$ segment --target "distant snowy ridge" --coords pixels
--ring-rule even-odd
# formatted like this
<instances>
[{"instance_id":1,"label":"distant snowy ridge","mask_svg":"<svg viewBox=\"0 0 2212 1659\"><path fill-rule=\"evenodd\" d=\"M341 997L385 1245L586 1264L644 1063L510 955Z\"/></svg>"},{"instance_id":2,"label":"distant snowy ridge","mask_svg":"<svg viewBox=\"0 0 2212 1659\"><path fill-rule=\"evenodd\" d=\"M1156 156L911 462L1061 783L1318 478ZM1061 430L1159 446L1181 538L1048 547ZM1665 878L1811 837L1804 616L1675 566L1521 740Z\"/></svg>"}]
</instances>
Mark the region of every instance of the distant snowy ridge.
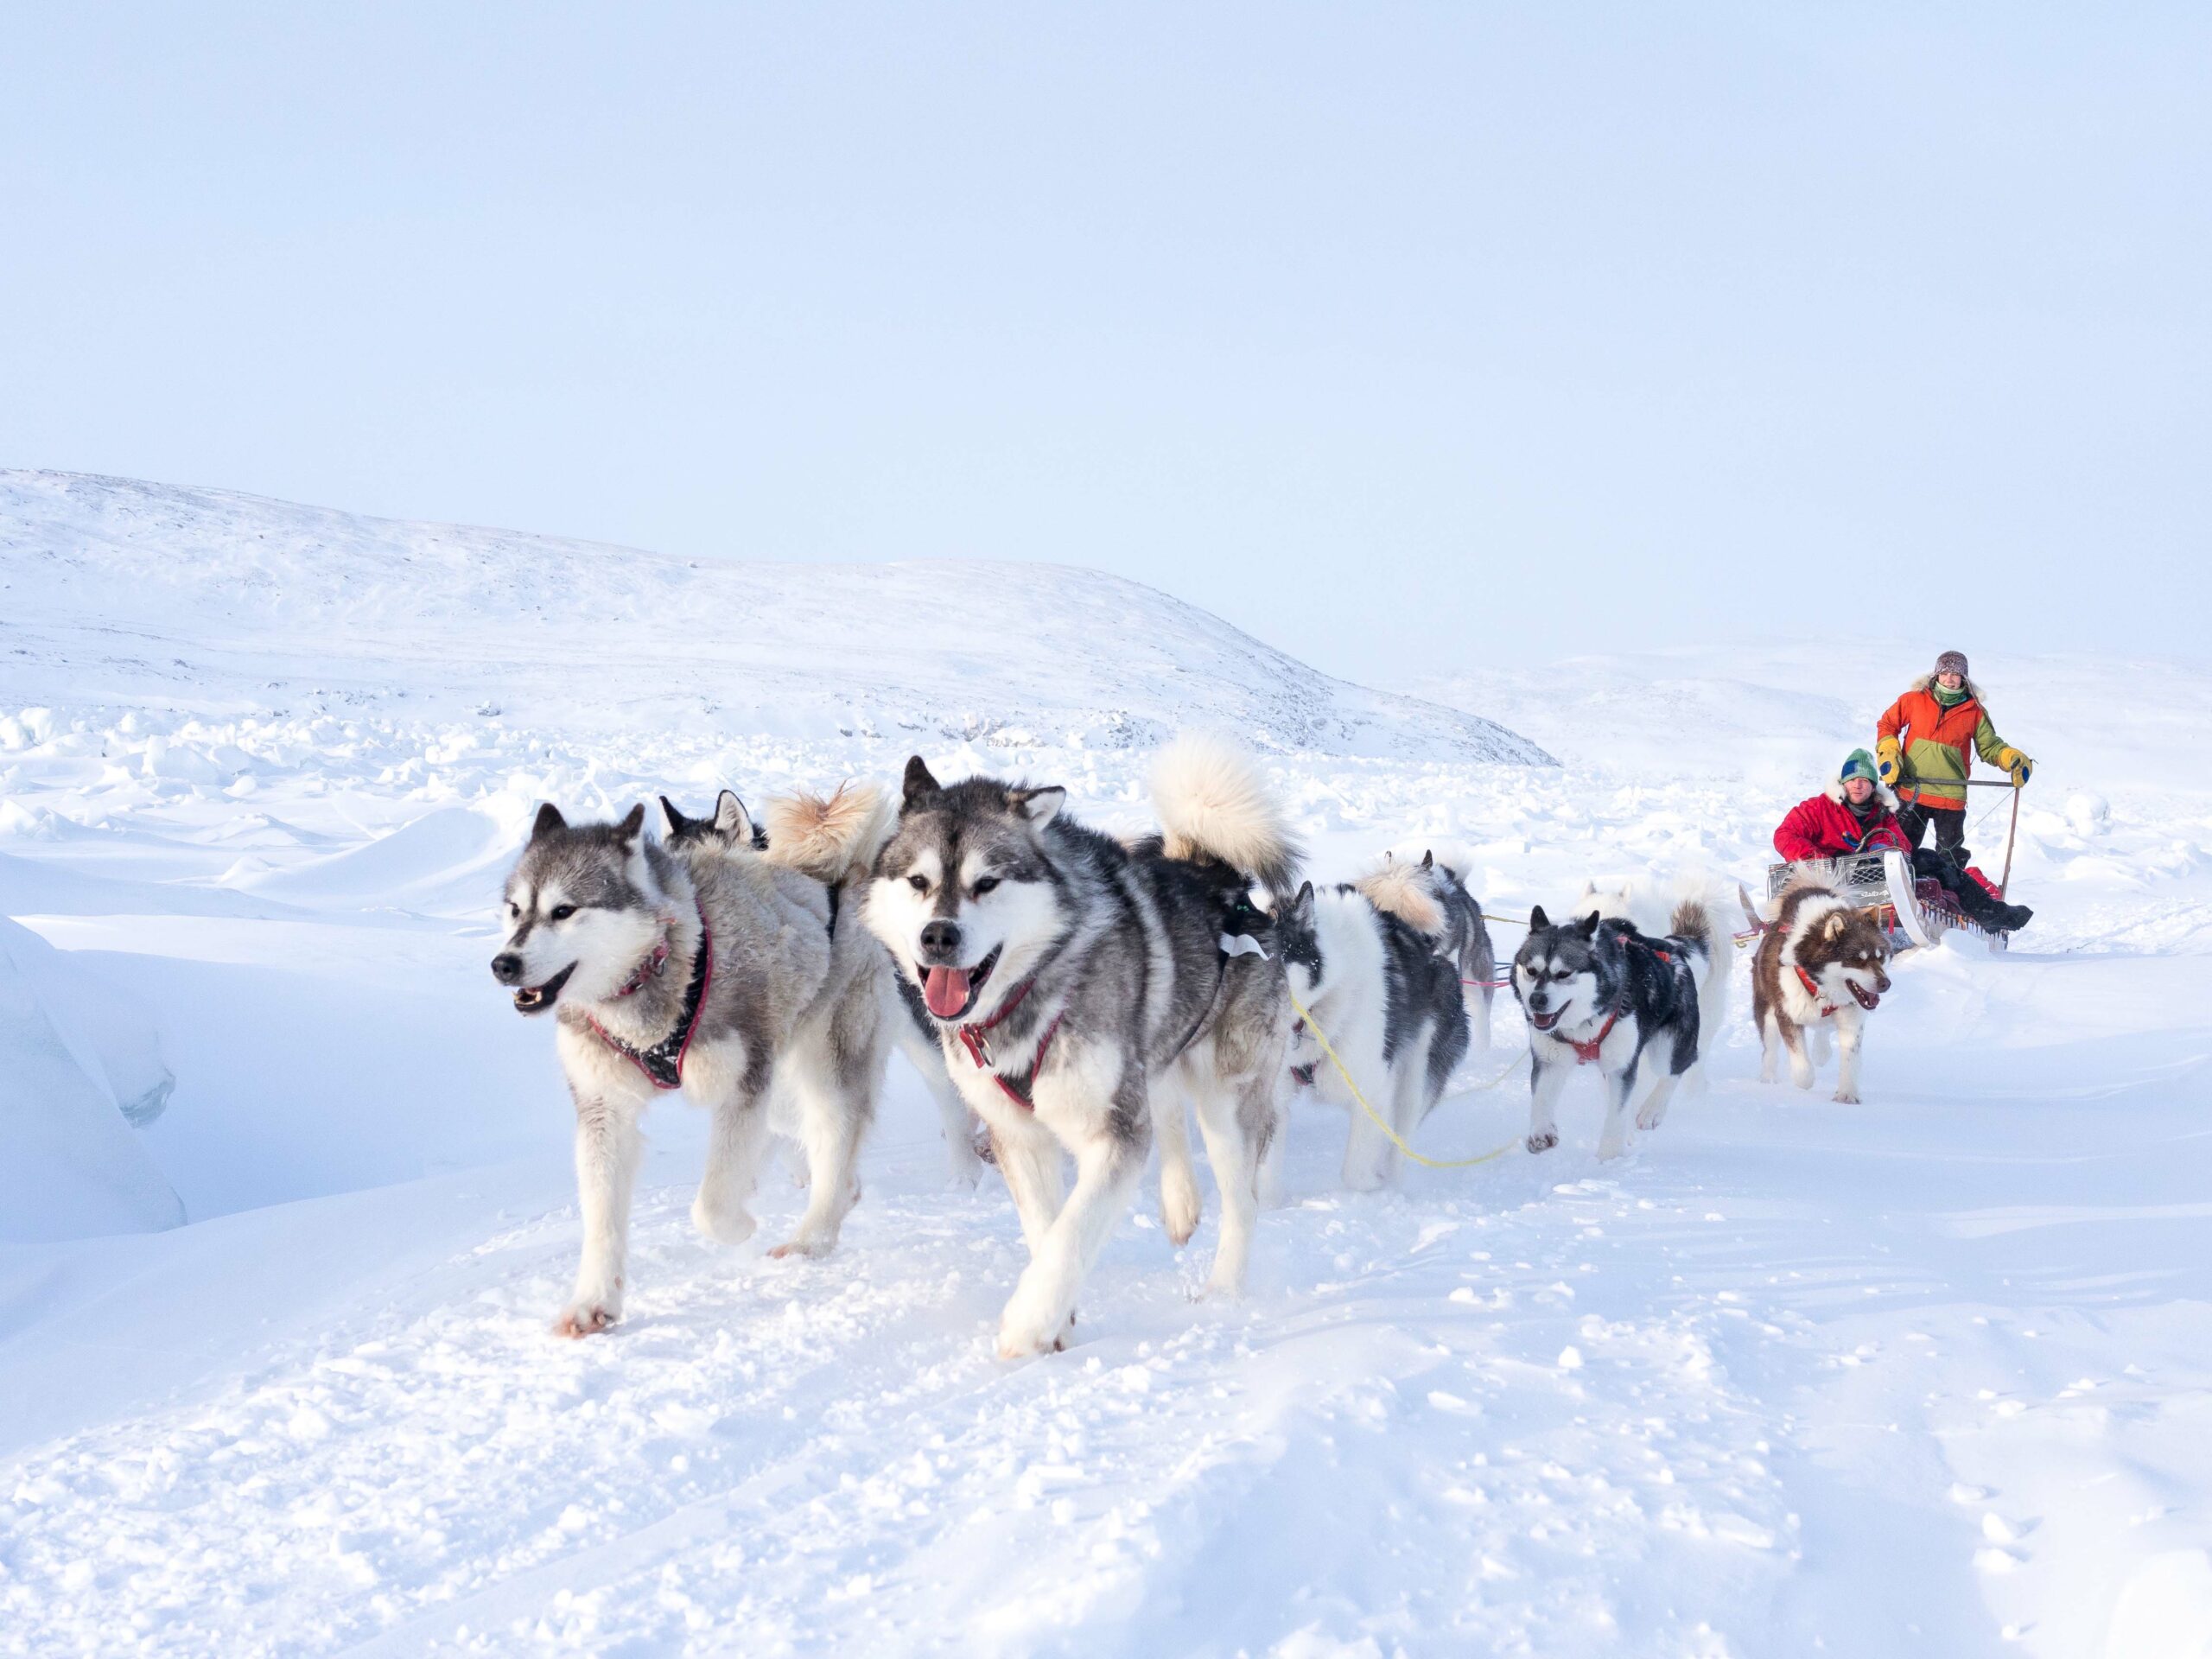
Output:
<instances>
[{"instance_id":1,"label":"distant snowy ridge","mask_svg":"<svg viewBox=\"0 0 2212 1659\"><path fill-rule=\"evenodd\" d=\"M378 519L225 492L48 472L0 471L0 707L48 702L62 664L75 697L203 713L335 713L432 721L503 716L512 724L572 733L655 726L677 733L1107 749L1147 748L1188 723L1218 724L1265 752L1545 765L1551 757L1522 737L1478 715L1332 679L1170 595L1096 571L1048 565L938 562L823 565L697 561L502 531Z\"/></svg>"}]
</instances>

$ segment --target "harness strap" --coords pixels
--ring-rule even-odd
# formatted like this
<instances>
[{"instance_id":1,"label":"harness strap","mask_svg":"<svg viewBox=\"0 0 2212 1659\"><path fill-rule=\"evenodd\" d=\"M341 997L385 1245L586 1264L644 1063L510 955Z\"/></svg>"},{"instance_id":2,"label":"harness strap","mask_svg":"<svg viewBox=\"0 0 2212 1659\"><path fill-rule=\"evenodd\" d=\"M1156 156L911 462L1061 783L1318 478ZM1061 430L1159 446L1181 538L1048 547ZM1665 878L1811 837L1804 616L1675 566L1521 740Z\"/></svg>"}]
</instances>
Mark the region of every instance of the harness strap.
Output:
<instances>
[{"instance_id":1,"label":"harness strap","mask_svg":"<svg viewBox=\"0 0 2212 1659\"><path fill-rule=\"evenodd\" d=\"M990 1072L994 1083L1007 1098L1024 1109L1033 1112L1033 1084L1063 1016L1056 1014L1040 1036L1028 1069L1020 1075L1010 1075L991 1070L987 1042L971 1026L958 1027L958 1033L972 1060L979 1069Z\"/></svg>"},{"instance_id":2,"label":"harness strap","mask_svg":"<svg viewBox=\"0 0 2212 1659\"><path fill-rule=\"evenodd\" d=\"M683 1064L700 1019L713 976L713 947L711 931L702 907L698 911L702 939L676 1025L664 1038L642 1050L610 1033L594 1018L587 1014L586 1024L604 1045L632 1063L658 1090L674 1090L681 1086ZM660 950L665 960L665 941Z\"/></svg>"},{"instance_id":3,"label":"harness strap","mask_svg":"<svg viewBox=\"0 0 2212 1659\"><path fill-rule=\"evenodd\" d=\"M1033 1111L1033 1083L1064 1016L1057 1014L1040 1036L1027 1071L1014 1077L995 1071L988 1033L1003 1022L1026 998L1036 982L1034 974L1018 987L989 1020L963 1024L955 1028L958 1037L977 1069L991 1073L993 1080L1007 1098L1024 1109Z\"/></svg>"},{"instance_id":4,"label":"harness strap","mask_svg":"<svg viewBox=\"0 0 2212 1659\"><path fill-rule=\"evenodd\" d=\"M1617 1004L1596 1035L1586 1040L1564 1039L1576 1053L1578 1065L1593 1064L1599 1060L1601 1046L1618 1023L1623 1011L1622 1006Z\"/></svg>"},{"instance_id":5,"label":"harness strap","mask_svg":"<svg viewBox=\"0 0 2212 1659\"><path fill-rule=\"evenodd\" d=\"M612 994L618 998L629 996L640 990L649 980L658 977L670 958L672 947L664 931L660 939L625 982ZM664 925L673 918L664 918Z\"/></svg>"},{"instance_id":6,"label":"harness strap","mask_svg":"<svg viewBox=\"0 0 2212 1659\"><path fill-rule=\"evenodd\" d=\"M1819 1008L1820 1017L1825 1018L1833 1014L1840 1009L1840 1004L1826 1002L1817 984L1801 964L1793 964L1794 970L1801 983Z\"/></svg>"}]
</instances>

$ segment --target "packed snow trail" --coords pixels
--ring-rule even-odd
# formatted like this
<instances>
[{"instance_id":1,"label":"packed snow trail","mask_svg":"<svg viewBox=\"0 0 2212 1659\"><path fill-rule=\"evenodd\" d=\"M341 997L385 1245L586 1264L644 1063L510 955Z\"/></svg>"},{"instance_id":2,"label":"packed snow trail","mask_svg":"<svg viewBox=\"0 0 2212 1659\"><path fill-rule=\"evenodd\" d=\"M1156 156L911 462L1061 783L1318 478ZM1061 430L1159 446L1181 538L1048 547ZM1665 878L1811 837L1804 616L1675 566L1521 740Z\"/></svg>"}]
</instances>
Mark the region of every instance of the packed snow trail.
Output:
<instances>
[{"instance_id":1,"label":"packed snow trail","mask_svg":"<svg viewBox=\"0 0 2212 1659\"><path fill-rule=\"evenodd\" d=\"M1832 652L1783 647L1430 679L1418 704L1310 680L1268 706L1262 649L1206 619L1158 611L1181 667L1136 709L1108 632L1021 658L1016 694L942 675L902 691L862 641L825 647L772 729L687 679L675 702L605 699L602 657L539 663L499 714L458 614L415 626L533 553L532 538L300 519L298 509L105 484L88 533L77 499L0 541L0 908L156 1014L175 1093L138 1141L191 1217L172 1230L0 1247L0 1653L627 1652L1797 1656L1817 1653L2198 1659L2212 1638L2212 1020L2202 964L2212 946L2212 673L2048 658L1982 669L2008 733L2037 758L2013 880L2037 919L2005 960L1951 948L1905 959L1869 1031L1863 1107L1760 1084L1741 985L1713 1086L1601 1166L1594 1084L1569 1089L1560 1147L1360 1197L1335 1190L1344 1115L1296 1107L1286 1208L1262 1216L1247 1298L1199 1302L1214 1222L1179 1256L1142 1199L1090 1283L1069 1353L1013 1367L991 1358L996 1316L1024 1257L1001 1185L949 1191L931 1106L901 1060L838 1252L788 1263L705 1243L688 1223L702 1125L677 1102L654 1112L628 1315L604 1338L550 1337L577 1247L568 1108L545 1027L516 1019L488 974L490 899L537 799L582 812L894 773L914 747L944 777L986 769L1069 785L1073 810L1112 830L1143 827L1144 724L1202 721L1217 672L1281 719L1265 766L1329 880L1391 850L1458 847L1490 912L1568 904L1586 880L1709 869L1757 883L1774 821L1828 774L1917 663L1897 652L1839 686ZM315 606L174 577L128 632L96 638L97 603L147 547L245 561L265 531L286 570L317 566ZM1526 1125L1519 1078L1448 1097L1414 1143L1446 1159L1490 1148ZM1510 997L1461 1082L1495 1077L1522 1040ZM2141 689L2133 734L2112 732L2092 688L2126 671ZM1564 766L1452 747L1509 728ZM761 1195L766 1241L799 1200L778 1169ZM343 675L313 676L320 629L350 639ZM1358 754L1297 747L1299 731L1351 733ZM358 642L406 636L410 650L379 669ZM842 726L835 686L881 699Z\"/></svg>"}]
</instances>

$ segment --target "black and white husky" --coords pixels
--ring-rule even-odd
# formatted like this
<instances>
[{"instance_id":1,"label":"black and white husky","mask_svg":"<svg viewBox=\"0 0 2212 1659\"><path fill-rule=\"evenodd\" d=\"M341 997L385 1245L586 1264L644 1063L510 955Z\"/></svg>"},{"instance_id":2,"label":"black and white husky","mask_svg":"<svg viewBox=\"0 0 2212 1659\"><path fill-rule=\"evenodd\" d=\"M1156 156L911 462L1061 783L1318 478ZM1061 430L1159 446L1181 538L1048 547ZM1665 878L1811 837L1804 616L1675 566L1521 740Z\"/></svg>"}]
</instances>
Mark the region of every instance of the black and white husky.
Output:
<instances>
[{"instance_id":1,"label":"black and white husky","mask_svg":"<svg viewBox=\"0 0 2212 1659\"><path fill-rule=\"evenodd\" d=\"M1397 916L1434 941L1435 949L1455 965L1467 1010L1474 1048L1486 1052L1491 1046L1492 1007L1497 986L1495 955L1479 901L1466 887L1463 873L1469 866L1464 855L1448 852L1442 859L1426 849L1419 863L1387 858L1384 866L1354 883L1378 908Z\"/></svg>"},{"instance_id":2,"label":"black and white husky","mask_svg":"<svg viewBox=\"0 0 2212 1659\"><path fill-rule=\"evenodd\" d=\"M1186 1096L1195 1104L1224 1211L1211 1287L1242 1288L1256 1207L1255 1176L1280 1124L1279 1086L1290 1018L1271 924L1249 901L1255 880L1278 893L1294 868L1296 849L1258 775L1240 755L1211 741L1183 739L1160 758L1151 784L1163 836L1130 846L1074 823L1063 810L1066 792L975 777L942 786L918 756L909 761L898 829L875 861L866 919L921 995L957 1086L984 1122L1018 1210L1032 1258L1001 1319L999 1352L1011 1358L1061 1345L1081 1283L1133 1196L1157 1128L1170 1232L1179 1243L1197 1224L1197 1190L1183 1124ZM1075 1185L1063 1198L1063 1159L1073 1154Z\"/></svg>"},{"instance_id":3,"label":"black and white husky","mask_svg":"<svg viewBox=\"0 0 2212 1659\"><path fill-rule=\"evenodd\" d=\"M1529 933L1513 961L1512 985L1530 1027L1532 1107L1527 1147L1537 1154L1557 1145L1556 1105L1560 1091L1579 1065L1597 1065L1606 1088L1607 1112L1598 1150L1601 1159L1618 1156L1624 1148L1629 1106L1641 1076L1650 1077L1635 1121L1643 1130L1659 1127L1678 1083L1703 1061L1725 1019L1728 963L1715 960L1714 941L1726 934L1711 905L1687 898L1675 906L1669 935L1651 938L1626 919L1591 912L1574 923L1553 924L1540 906L1532 912Z\"/></svg>"},{"instance_id":4,"label":"black and white husky","mask_svg":"<svg viewBox=\"0 0 2212 1659\"><path fill-rule=\"evenodd\" d=\"M505 887L504 943L491 968L524 1014L556 1014L557 1050L576 1108L575 1154L584 1240L575 1290L555 1329L573 1337L605 1330L620 1318L626 1292L628 1220L645 1108L660 1093L680 1091L713 1113L707 1166L691 1213L701 1232L724 1243L744 1241L757 1225L748 1208L766 1131L772 1127L801 1142L810 1167L810 1202L792 1235L772 1254L827 1252L857 1193L855 1167L861 1141L874 1114L886 1057L887 966L877 942L858 925L836 926L832 895L850 892L888 829L888 812L874 791L791 802L788 835L774 857L753 851L749 825L668 847L644 837L642 804L616 823L570 824L548 803Z\"/></svg>"},{"instance_id":5,"label":"black and white husky","mask_svg":"<svg viewBox=\"0 0 2212 1659\"><path fill-rule=\"evenodd\" d=\"M885 991L896 1005L887 1018L893 1040L918 1073L938 1110L954 1181L971 1188L979 1179L982 1165L976 1141L976 1120L950 1080L933 1027L918 994L904 976L887 971L882 976ZM665 795L659 798L669 825L667 842L671 850L696 847L766 852L771 844L768 826L753 822L734 791L721 790L712 814L704 819L688 817ZM772 814L798 815L790 825L794 835L810 834L812 827L804 823L811 797L771 803ZM842 900L842 889L834 884L827 889L833 908Z\"/></svg>"},{"instance_id":6,"label":"black and white husky","mask_svg":"<svg viewBox=\"0 0 2212 1659\"><path fill-rule=\"evenodd\" d=\"M1353 1190L1371 1191L1389 1181L1402 1160L1396 1146L1353 1097L1312 1027L1317 1026L1369 1103L1405 1141L1433 1109L1469 1046L1469 1020L1456 963L1439 954L1436 938L1378 903L1357 883L1316 891L1309 882L1278 915L1276 930L1292 989L1309 1016L1294 1025L1289 1062L1293 1081L1351 1110L1341 1178Z\"/></svg>"}]
</instances>

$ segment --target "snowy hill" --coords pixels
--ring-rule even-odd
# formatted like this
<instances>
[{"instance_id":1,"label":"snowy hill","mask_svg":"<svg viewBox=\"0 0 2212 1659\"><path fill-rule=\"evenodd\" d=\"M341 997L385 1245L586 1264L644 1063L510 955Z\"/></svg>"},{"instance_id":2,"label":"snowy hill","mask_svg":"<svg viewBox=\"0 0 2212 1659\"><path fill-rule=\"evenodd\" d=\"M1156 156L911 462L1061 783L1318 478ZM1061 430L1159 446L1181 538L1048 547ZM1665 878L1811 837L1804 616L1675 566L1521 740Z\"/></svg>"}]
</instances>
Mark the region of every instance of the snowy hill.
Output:
<instances>
[{"instance_id":1,"label":"snowy hill","mask_svg":"<svg viewBox=\"0 0 2212 1659\"><path fill-rule=\"evenodd\" d=\"M1171 596L1101 573L1047 565L919 563L851 566L698 562L500 531L387 521L232 493L69 474L0 471L0 704L44 702L62 664L74 698L221 714L260 710L484 721L543 733L649 728L664 735L771 734L806 739L880 737L892 745L971 741L1001 747L1148 749L1193 721L1226 725L1263 750L1543 764L1548 756L1483 718L1333 681Z\"/></svg>"},{"instance_id":2,"label":"snowy hill","mask_svg":"<svg viewBox=\"0 0 2212 1659\"><path fill-rule=\"evenodd\" d=\"M0 908L150 1011L174 1093L137 1142L190 1220L166 1231L0 1248L0 1651L175 1654L639 1652L1655 1656L1880 1655L2197 1659L2212 1631L2212 1141L2203 1122L2212 1066L2212 671L1975 650L2002 732L2042 763L2022 805L2014 889L2037 918L2006 957L1950 947L1901 959L1868 1035L1863 1106L1760 1083L1742 975L1711 1084L1612 1164L1595 1160L1596 1084L1570 1084L1557 1151L1526 1156L1523 1032L1511 1006L1416 1140L1436 1156L1503 1155L1366 1196L1338 1188L1344 1116L1300 1103L1289 1125L1288 1205L1262 1217L1243 1301L1195 1302L1216 1230L1174 1252L1147 1193L1104 1249L1070 1352L1011 1368L990 1357L994 1318L1024 1258L1003 1186L948 1192L933 1109L897 1061L842 1246L820 1262L709 1245L686 1217L703 1140L696 1113L661 1108L638 1197L630 1317L612 1336L563 1344L546 1332L577 1246L569 1106L544 1027L519 1020L488 973L490 899L537 798L594 811L650 795L884 774L911 744L948 777L983 766L1050 774L1086 819L1136 826L1150 731L1202 712L1254 726L1319 876L1349 875L1386 850L1458 845L1495 915L1567 903L1586 878L1694 869L1757 883L1779 814L1828 775L1923 654L1905 643L1700 652L1421 678L1416 688L1527 732L1559 766L1482 721L1325 681L1172 600L1077 572L1007 573L1033 617L1001 659L913 634L948 571L711 570L579 544L352 519L203 493L13 474L0 489ZM736 623L661 667L651 593ZM779 1173L762 1184L763 1243L801 1202ZM1973 844L2000 847L2009 795L1974 804Z\"/></svg>"}]
</instances>

